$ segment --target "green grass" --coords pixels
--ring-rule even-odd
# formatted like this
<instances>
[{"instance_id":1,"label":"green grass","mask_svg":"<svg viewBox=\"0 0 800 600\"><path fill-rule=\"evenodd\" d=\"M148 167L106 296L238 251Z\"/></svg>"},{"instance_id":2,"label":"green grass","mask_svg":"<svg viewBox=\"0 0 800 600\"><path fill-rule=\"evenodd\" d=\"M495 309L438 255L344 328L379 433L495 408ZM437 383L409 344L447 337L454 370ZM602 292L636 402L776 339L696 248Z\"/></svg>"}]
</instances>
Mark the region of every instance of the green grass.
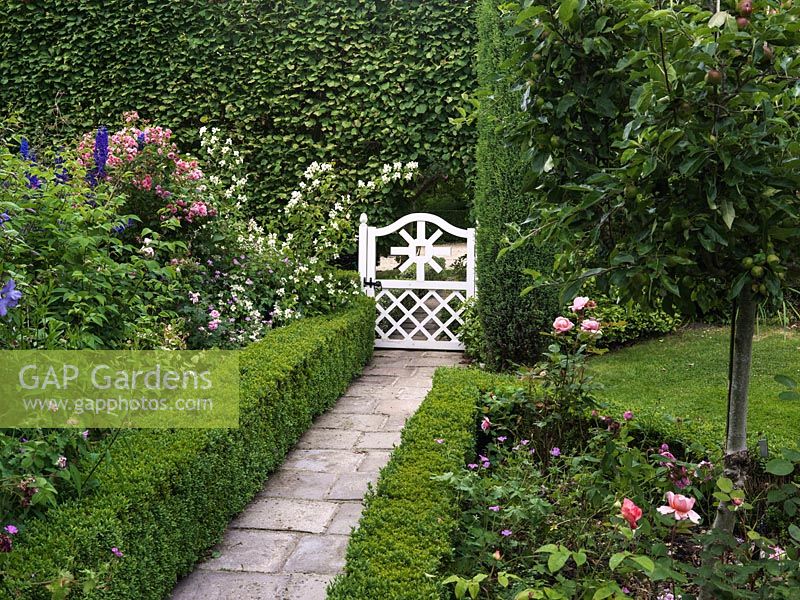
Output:
<instances>
[{"instance_id":1,"label":"green grass","mask_svg":"<svg viewBox=\"0 0 800 600\"><path fill-rule=\"evenodd\" d=\"M679 418L667 429L681 439L695 439L708 446L721 446L725 435L727 382L728 328L687 328L675 334L622 349L592 360L591 367L598 381L606 386L600 394L601 401L608 402L614 414L630 408L644 424ZM776 374L786 374L800 381L800 333L786 329L759 328L755 340L751 383L748 431L750 443L754 444L761 434L766 434L771 448L800 445L800 402L781 401L776 397L783 388L773 380Z\"/></svg>"}]
</instances>

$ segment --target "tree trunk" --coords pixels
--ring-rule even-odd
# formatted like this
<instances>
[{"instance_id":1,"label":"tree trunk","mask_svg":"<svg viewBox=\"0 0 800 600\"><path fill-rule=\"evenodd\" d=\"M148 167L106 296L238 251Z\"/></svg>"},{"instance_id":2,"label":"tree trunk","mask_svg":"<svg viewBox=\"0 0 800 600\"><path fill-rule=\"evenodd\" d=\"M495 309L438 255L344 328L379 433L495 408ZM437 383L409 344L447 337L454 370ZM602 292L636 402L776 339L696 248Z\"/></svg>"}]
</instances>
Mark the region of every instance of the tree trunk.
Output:
<instances>
[{"instance_id":1,"label":"tree trunk","mask_svg":"<svg viewBox=\"0 0 800 600\"><path fill-rule=\"evenodd\" d=\"M727 435L725 453L725 476L732 480L736 489L744 487L748 461L747 442L746 438L747 430L748 392L752 359L752 345L755 329L757 303L750 289L746 286L738 301L738 309L735 315L735 331L733 345L727 421ZM719 503L713 527L729 532L733 531L736 515L728 509L726 503Z\"/></svg>"}]
</instances>

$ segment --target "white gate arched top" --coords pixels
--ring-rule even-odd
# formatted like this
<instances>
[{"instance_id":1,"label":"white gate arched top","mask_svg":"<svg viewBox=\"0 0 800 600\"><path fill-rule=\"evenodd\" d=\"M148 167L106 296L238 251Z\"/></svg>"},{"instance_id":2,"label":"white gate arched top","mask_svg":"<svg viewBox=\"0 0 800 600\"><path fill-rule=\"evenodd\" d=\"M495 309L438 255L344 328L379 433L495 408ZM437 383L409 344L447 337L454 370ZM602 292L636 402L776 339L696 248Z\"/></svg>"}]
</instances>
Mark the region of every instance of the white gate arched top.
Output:
<instances>
[{"instance_id":1,"label":"white gate arched top","mask_svg":"<svg viewBox=\"0 0 800 600\"><path fill-rule=\"evenodd\" d=\"M415 222L428 222L435 225L447 233L456 236L467 239L470 235L469 230L459 228L449 223L442 218L436 215L427 213L412 213L402 217L392 224L381 228L375 228L375 236L382 237L396 232L408 225ZM361 219L361 223L367 223L367 215L362 212Z\"/></svg>"},{"instance_id":2,"label":"white gate arched top","mask_svg":"<svg viewBox=\"0 0 800 600\"><path fill-rule=\"evenodd\" d=\"M457 328L463 324L463 302L475 294L475 230L455 227L437 215L425 213L415 213L404 216L389 226L378 228L369 226L366 214L361 214L359 232L359 268L364 292L377 300L376 347L422 349L463 350L464 346L457 336ZM435 259L450 256L451 247L436 245L443 232L466 240L466 278L462 281L447 281L426 280L426 267L439 274L443 267ZM416 273L415 279L377 279L377 238L398 232L408 246L392 246L390 255L407 257L398 269L403 272L414 266ZM415 237L403 228L416 223ZM424 226L428 223L438 230L429 233Z\"/></svg>"}]
</instances>

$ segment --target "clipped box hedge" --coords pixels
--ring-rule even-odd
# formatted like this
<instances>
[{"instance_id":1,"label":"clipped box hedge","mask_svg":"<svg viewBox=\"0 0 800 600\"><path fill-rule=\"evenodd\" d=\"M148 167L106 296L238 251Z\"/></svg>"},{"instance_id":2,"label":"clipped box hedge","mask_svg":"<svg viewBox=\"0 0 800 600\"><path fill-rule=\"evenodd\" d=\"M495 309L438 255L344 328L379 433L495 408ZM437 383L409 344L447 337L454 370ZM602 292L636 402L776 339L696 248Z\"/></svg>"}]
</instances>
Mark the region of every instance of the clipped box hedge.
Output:
<instances>
[{"instance_id":1,"label":"clipped box hedge","mask_svg":"<svg viewBox=\"0 0 800 600\"><path fill-rule=\"evenodd\" d=\"M335 580L328 594L328 600L420 600L439 599L438 573L442 564L448 560L452 551L451 537L458 523L459 506L453 490L446 484L430 480L432 476L461 469L475 448L476 406L482 392L511 379L475 370L444 368L436 371L432 389L417 412L408 422L402 434L402 442L381 474L375 493L367 496L365 510L358 528L353 534L348 547L346 573ZM440 445L434 440L445 439Z\"/></svg>"},{"instance_id":2,"label":"clipped box hedge","mask_svg":"<svg viewBox=\"0 0 800 600\"><path fill-rule=\"evenodd\" d=\"M50 594L40 583L68 570L79 577L81 569L98 569L105 563L112 564L107 587L90 593L91 598L130 600L161 599L168 597L178 578L189 572L204 552L219 540L228 523L262 487L265 479L282 461L287 452L316 416L332 405L370 358L374 341L374 303L366 298L358 300L352 308L329 316L306 319L269 333L264 340L241 351L240 428L227 430L135 430L123 434L111 450L112 463L101 466L101 488L83 500L70 501L51 511L44 520L32 521L10 553L5 555L5 589L0 587L3 597L31 600L50 598ZM113 557L110 548L119 547L125 557ZM83 597L77 588L69 598Z\"/></svg>"}]
</instances>

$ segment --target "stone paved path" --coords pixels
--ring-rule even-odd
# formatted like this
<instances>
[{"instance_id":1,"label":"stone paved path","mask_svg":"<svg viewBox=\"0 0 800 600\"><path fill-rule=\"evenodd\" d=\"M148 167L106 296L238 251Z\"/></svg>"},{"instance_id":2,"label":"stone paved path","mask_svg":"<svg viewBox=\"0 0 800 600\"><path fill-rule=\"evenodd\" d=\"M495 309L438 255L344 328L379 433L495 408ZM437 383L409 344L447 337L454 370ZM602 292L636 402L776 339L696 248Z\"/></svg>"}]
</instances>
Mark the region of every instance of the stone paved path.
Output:
<instances>
[{"instance_id":1,"label":"stone paved path","mask_svg":"<svg viewBox=\"0 0 800 600\"><path fill-rule=\"evenodd\" d=\"M392 351L376 350L373 360L331 410L318 417L254 500L232 523L211 559L199 564L196 570L177 584L172 600L324 600L327 585L343 567L349 534L359 521L362 507L361 501L368 485L377 480L379 470L387 463L407 418L414 413L431 387L432 376L437 367L456 364L462 359L460 353Z\"/></svg>"}]
</instances>

